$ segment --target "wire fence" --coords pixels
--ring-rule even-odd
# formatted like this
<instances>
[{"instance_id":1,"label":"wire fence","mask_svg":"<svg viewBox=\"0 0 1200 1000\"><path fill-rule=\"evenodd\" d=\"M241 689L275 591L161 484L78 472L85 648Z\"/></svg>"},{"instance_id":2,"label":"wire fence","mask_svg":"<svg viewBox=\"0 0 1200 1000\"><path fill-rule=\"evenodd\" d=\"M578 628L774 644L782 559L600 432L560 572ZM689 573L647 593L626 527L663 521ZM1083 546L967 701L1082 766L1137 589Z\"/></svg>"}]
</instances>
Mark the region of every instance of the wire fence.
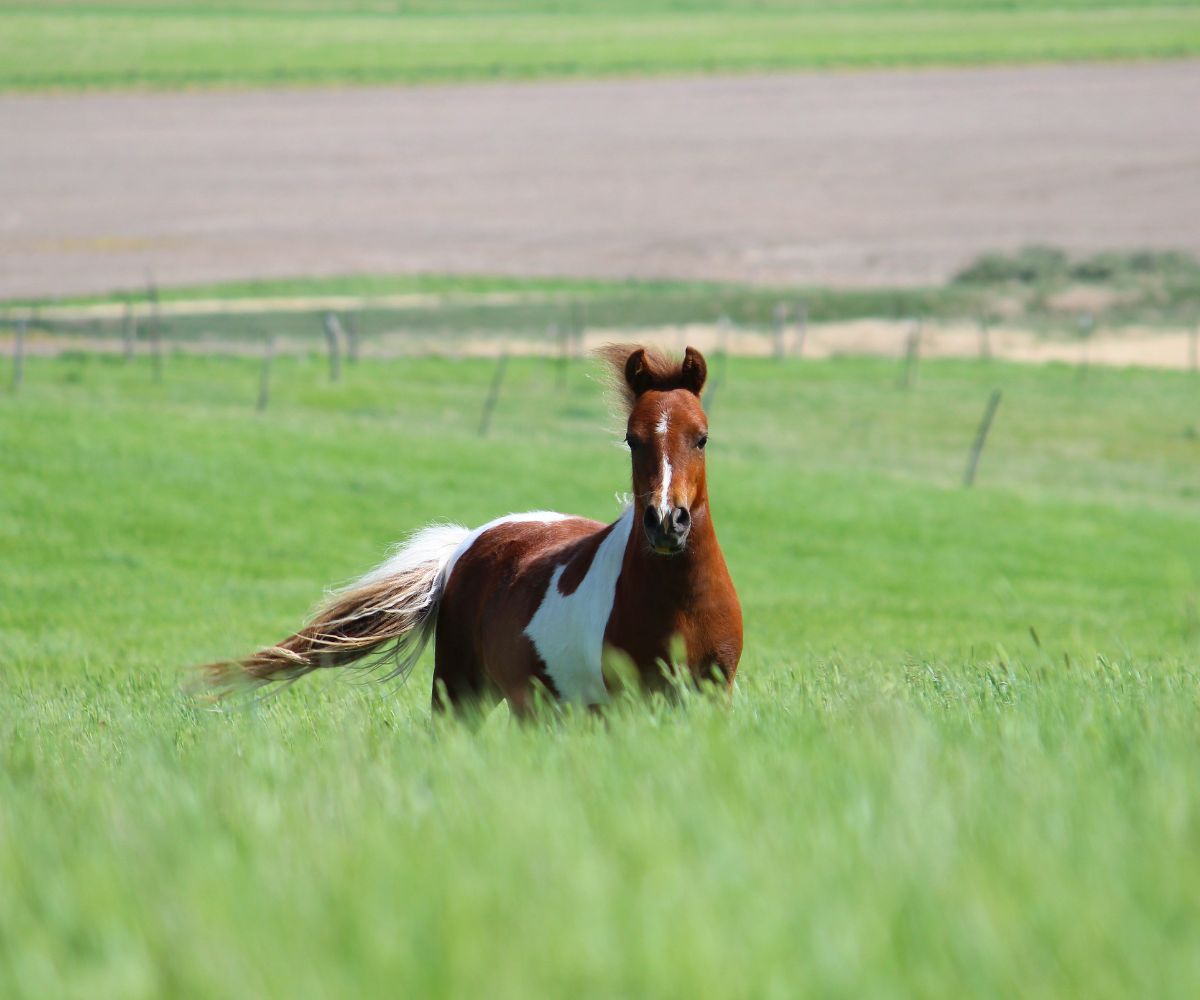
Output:
<instances>
[{"instance_id":1,"label":"wire fence","mask_svg":"<svg viewBox=\"0 0 1200 1000\"><path fill-rule=\"evenodd\" d=\"M971 309L979 303L921 290L829 294L816 291L788 298L766 289L642 289L629 294L482 293L453 296L406 295L353 298L336 296L204 301L162 301L152 282L141 296L91 305L45 306L0 314L0 346L7 339L12 358L12 388L17 391L25 377L25 357L78 353L149 357L154 380L164 379L168 354L191 354L263 357L262 409L269 402L271 364L278 356L326 354L330 381L339 381L344 366L364 359L427 356L500 358L534 356L559 359L561 379L568 361L583 359L591 349L612 342L637 342L679 352L689 344L721 359L731 355L756 356L782 361L843 355L884 355L898 360L897 386L908 390L915 385L923 358L939 357L1062 362L1076 365L1081 379L1094 364L1200 369L1200 325L1193 315L1131 336L1126 328L1118 335L1092 311L1067 314L1036 326Z\"/></svg>"},{"instance_id":2,"label":"wire fence","mask_svg":"<svg viewBox=\"0 0 1200 1000\"><path fill-rule=\"evenodd\" d=\"M901 314L813 323L810 301L745 297L734 301L670 296L577 299L482 296L469 299L349 300L332 298L266 302L218 303L161 302L152 289L143 300L93 306L42 308L0 318L0 345L7 332L11 361L11 390L17 395L26 379L27 357L101 353L128 363L149 362L150 377L157 383L169 378L171 355L235 356L260 359L256 412L269 409L280 355L323 356L330 383L340 382L346 367L374 359L433 356L494 359L494 368L479 412L478 435L489 435L512 357L538 357L551 361L561 387L572 364L583 360L590 349L613 341L646 343L679 352L689 344L710 354L710 376L703 403L711 411L723 394L730 355L750 355L780 364L839 354L889 354L896 362L895 387L903 393L917 390L922 355L970 357L984 364L1013 354L1013 343L1029 345L1032 332L1017 330L987 314L968 319ZM1059 351L1053 359L1074 364L1082 380L1092 365L1112 362L1098 342L1104 326L1088 312L1055 331L1038 331L1039 343ZM1200 325L1194 322L1162 336L1176 339L1151 346L1168 357L1166 367L1200 370ZM1001 398L999 389L992 391L969 453L962 485L971 487Z\"/></svg>"}]
</instances>

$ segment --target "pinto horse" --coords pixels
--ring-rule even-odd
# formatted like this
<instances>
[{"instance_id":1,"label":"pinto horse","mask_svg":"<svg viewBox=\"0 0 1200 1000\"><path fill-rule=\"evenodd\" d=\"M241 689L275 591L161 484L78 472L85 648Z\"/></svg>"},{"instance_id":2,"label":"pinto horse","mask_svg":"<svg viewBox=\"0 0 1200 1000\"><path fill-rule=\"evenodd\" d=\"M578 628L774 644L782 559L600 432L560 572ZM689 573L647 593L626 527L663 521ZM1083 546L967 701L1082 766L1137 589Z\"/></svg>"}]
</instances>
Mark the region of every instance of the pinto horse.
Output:
<instances>
[{"instance_id":1,"label":"pinto horse","mask_svg":"<svg viewBox=\"0 0 1200 1000\"><path fill-rule=\"evenodd\" d=\"M242 680L257 683L292 680L317 669L363 660L392 661L388 677L407 673L431 638L435 642L434 711L474 707L485 712L504 698L518 717L529 714L539 684L562 702L597 708L610 698L604 660L610 650L623 654L645 689L660 689L669 681L664 667L683 649L689 674L696 680L719 678L731 687L744 641L740 606L714 531L706 486L707 420L699 399L708 369L701 353L689 347L680 364L640 347L612 345L600 351L627 410L627 442L631 456L633 499L612 524L551 512L509 514L472 531L456 525L433 525L416 533L379 567L330 599L299 632L242 660L212 664L205 670L219 688Z\"/></svg>"}]
</instances>

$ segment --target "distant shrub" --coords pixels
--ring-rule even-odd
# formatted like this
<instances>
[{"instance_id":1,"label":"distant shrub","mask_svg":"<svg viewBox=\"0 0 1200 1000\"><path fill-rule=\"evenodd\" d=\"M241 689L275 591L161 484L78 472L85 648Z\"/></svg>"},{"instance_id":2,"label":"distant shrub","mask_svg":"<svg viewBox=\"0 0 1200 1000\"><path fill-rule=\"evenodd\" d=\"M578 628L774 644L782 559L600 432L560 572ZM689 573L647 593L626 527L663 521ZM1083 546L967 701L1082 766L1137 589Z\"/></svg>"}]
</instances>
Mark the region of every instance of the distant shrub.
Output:
<instances>
[{"instance_id":1,"label":"distant shrub","mask_svg":"<svg viewBox=\"0 0 1200 1000\"><path fill-rule=\"evenodd\" d=\"M1191 255L1181 251L1165 251L1140 250L1130 252L1110 251L1097 254L1075 263L1071 268L1071 277L1075 280L1086 282L1108 282L1131 276L1187 277L1200 275L1200 265Z\"/></svg>"},{"instance_id":2,"label":"distant shrub","mask_svg":"<svg viewBox=\"0 0 1200 1000\"><path fill-rule=\"evenodd\" d=\"M969 266L954 277L953 282L963 284L988 284L1017 283L1029 285L1039 285L1061 280L1069 274L1069 262L1066 254L1057 248L1041 246L1027 246L1010 255L999 253L988 253L978 258Z\"/></svg>"},{"instance_id":3,"label":"distant shrub","mask_svg":"<svg viewBox=\"0 0 1200 1000\"><path fill-rule=\"evenodd\" d=\"M1072 262L1061 249L1043 246L1028 246L1013 254L989 253L982 255L954 277L955 284L990 285L1014 283L1032 286L1044 286L1073 281L1092 283L1110 283L1149 277L1188 281L1200 280L1200 264L1188 253L1176 250L1158 251L1152 250L1106 251Z\"/></svg>"}]
</instances>

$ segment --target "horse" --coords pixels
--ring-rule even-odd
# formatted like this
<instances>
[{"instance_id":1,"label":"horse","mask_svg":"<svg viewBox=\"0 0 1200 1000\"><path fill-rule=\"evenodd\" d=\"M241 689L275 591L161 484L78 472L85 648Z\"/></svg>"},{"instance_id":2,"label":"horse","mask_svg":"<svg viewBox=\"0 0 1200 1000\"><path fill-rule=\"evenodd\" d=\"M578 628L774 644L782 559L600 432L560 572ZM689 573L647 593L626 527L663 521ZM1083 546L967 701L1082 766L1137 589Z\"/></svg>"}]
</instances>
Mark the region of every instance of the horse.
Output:
<instances>
[{"instance_id":1,"label":"horse","mask_svg":"<svg viewBox=\"0 0 1200 1000\"><path fill-rule=\"evenodd\" d=\"M433 711L464 714L468 706L485 714L503 699L518 718L531 715L541 689L560 702L599 711L610 699L615 682L609 657L620 656L645 691L668 690L680 678L697 683L712 680L731 692L744 641L741 608L714 529L706 482L707 419L700 400L708 369L702 353L688 346L681 363L635 345L610 345L598 351L625 411L633 495L613 524L549 511L509 514L473 529L438 523L416 532L381 565L327 600L298 632L245 658L206 666L208 680L225 692L242 683L290 682L316 670L359 662L390 663L389 677L407 674L431 639L434 643Z\"/></svg>"}]
</instances>

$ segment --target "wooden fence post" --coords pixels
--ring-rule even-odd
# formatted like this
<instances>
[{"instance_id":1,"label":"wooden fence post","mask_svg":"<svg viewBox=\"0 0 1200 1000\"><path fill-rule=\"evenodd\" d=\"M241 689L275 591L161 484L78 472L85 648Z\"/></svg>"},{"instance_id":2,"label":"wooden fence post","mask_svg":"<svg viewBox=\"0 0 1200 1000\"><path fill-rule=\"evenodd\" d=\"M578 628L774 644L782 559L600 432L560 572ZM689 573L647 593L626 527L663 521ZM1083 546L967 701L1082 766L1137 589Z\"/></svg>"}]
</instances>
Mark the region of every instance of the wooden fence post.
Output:
<instances>
[{"instance_id":1,"label":"wooden fence post","mask_svg":"<svg viewBox=\"0 0 1200 1000\"><path fill-rule=\"evenodd\" d=\"M567 370L569 359L569 321L562 324L550 324L551 336L557 335L559 353L557 371L557 385L560 390L565 388L567 381Z\"/></svg>"},{"instance_id":2,"label":"wooden fence post","mask_svg":"<svg viewBox=\"0 0 1200 1000\"><path fill-rule=\"evenodd\" d=\"M330 383L336 383L340 381L341 369L341 345L344 335L339 319L333 312L324 314L323 327L327 342L330 370Z\"/></svg>"},{"instance_id":3,"label":"wooden fence post","mask_svg":"<svg viewBox=\"0 0 1200 1000\"><path fill-rule=\"evenodd\" d=\"M703 392L702 405L707 414L711 415L715 407L716 400L723 381L722 376L718 375L708 386Z\"/></svg>"},{"instance_id":4,"label":"wooden fence post","mask_svg":"<svg viewBox=\"0 0 1200 1000\"><path fill-rule=\"evenodd\" d=\"M975 479L978 463L986 442L989 431L997 409L1001 400L1001 393L1000 389L994 389L990 397L969 455L963 482L964 488L971 488Z\"/></svg>"},{"instance_id":5,"label":"wooden fence post","mask_svg":"<svg viewBox=\"0 0 1200 1000\"><path fill-rule=\"evenodd\" d=\"M359 313L352 312L347 315L347 321L345 325L347 356L348 363L357 364L359 357L360 340L359 321Z\"/></svg>"},{"instance_id":6,"label":"wooden fence post","mask_svg":"<svg viewBox=\"0 0 1200 1000\"><path fill-rule=\"evenodd\" d=\"M588 307L586 302L576 303L575 314L574 334L575 342L575 356L577 360L582 360L586 357L584 347L586 330L588 319Z\"/></svg>"},{"instance_id":7,"label":"wooden fence post","mask_svg":"<svg viewBox=\"0 0 1200 1000\"><path fill-rule=\"evenodd\" d=\"M256 412L261 413L265 412L269 404L271 372L275 347L275 336L268 336L265 345L261 371L259 392L256 407Z\"/></svg>"},{"instance_id":8,"label":"wooden fence post","mask_svg":"<svg viewBox=\"0 0 1200 1000\"><path fill-rule=\"evenodd\" d=\"M703 406L710 414L714 408L718 393L725 380L729 353L729 334L731 323L729 316L723 314L719 319L717 325L717 351L715 359L715 373L703 395Z\"/></svg>"},{"instance_id":9,"label":"wooden fence post","mask_svg":"<svg viewBox=\"0 0 1200 1000\"><path fill-rule=\"evenodd\" d=\"M1090 360L1090 343L1096 324L1095 318L1091 313L1086 312L1079 315L1079 327L1082 344L1081 361L1078 371L1078 377L1082 379L1086 378L1088 372Z\"/></svg>"},{"instance_id":10,"label":"wooden fence post","mask_svg":"<svg viewBox=\"0 0 1200 1000\"><path fill-rule=\"evenodd\" d=\"M12 391L15 395L20 389L23 382L25 338L28 322L27 318L23 317L17 322L14 335L12 369Z\"/></svg>"},{"instance_id":11,"label":"wooden fence post","mask_svg":"<svg viewBox=\"0 0 1200 1000\"><path fill-rule=\"evenodd\" d=\"M808 324L808 312L807 305L803 300L796 303L796 322L797 334L796 345L794 353L796 357L802 357L804 350Z\"/></svg>"},{"instance_id":12,"label":"wooden fence post","mask_svg":"<svg viewBox=\"0 0 1200 1000\"><path fill-rule=\"evenodd\" d=\"M919 359L920 343L922 331L922 325L919 319L910 320L910 326L906 340L906 345L903 368L899 382L901 388L911 388L915 381Z\"/></svg>"},{"instance_id":13,"label":"wooden fence post","mask_svg":"<svg viewBox=\"0 0 1200 1000\"><path fill-rule=\"evenodd\" d=\"M497 364L481 416L479 431L479 436L486 436L489 430L493 412L496 406L508 363L508 354L505 348L499 356Z\"/></svg>"},{"instance_id":14,"label":"wooden fence post","mask_svg":"<svg viewBox=\"0 0 1200 1000\"><path fill-rule=\"evenodd\" d=\"M135 348L137 333L137 325L132 303L128 298L126 301L123 328L124 361L132 362L135 356Z\"/></svg>"},{"instance_id":15,"label":"wooden fence post","mask_svg":"<svg viewBox=\"0 0 1200 1000\"><path fill-rule=\"evenodd\" d=\"M788 313L788 306L781 302L776 304L773 314L774 356L777 361L782 361L786 355L786 324Z\"/></svg>"},{"instance_id":16,"label":"wooden fence post","mask_svg":"<svg viewBox=\"0 0 1200 1000\"><path fill-rule=\"evenodd\" d=\"M151 317L149 323L149 332L151 343L152 355L153 377L155 382L161 382L163 375L163 352L160 305L156 284L151 277L148 291L151 308Z\"/></svg>"}]
</instances>

